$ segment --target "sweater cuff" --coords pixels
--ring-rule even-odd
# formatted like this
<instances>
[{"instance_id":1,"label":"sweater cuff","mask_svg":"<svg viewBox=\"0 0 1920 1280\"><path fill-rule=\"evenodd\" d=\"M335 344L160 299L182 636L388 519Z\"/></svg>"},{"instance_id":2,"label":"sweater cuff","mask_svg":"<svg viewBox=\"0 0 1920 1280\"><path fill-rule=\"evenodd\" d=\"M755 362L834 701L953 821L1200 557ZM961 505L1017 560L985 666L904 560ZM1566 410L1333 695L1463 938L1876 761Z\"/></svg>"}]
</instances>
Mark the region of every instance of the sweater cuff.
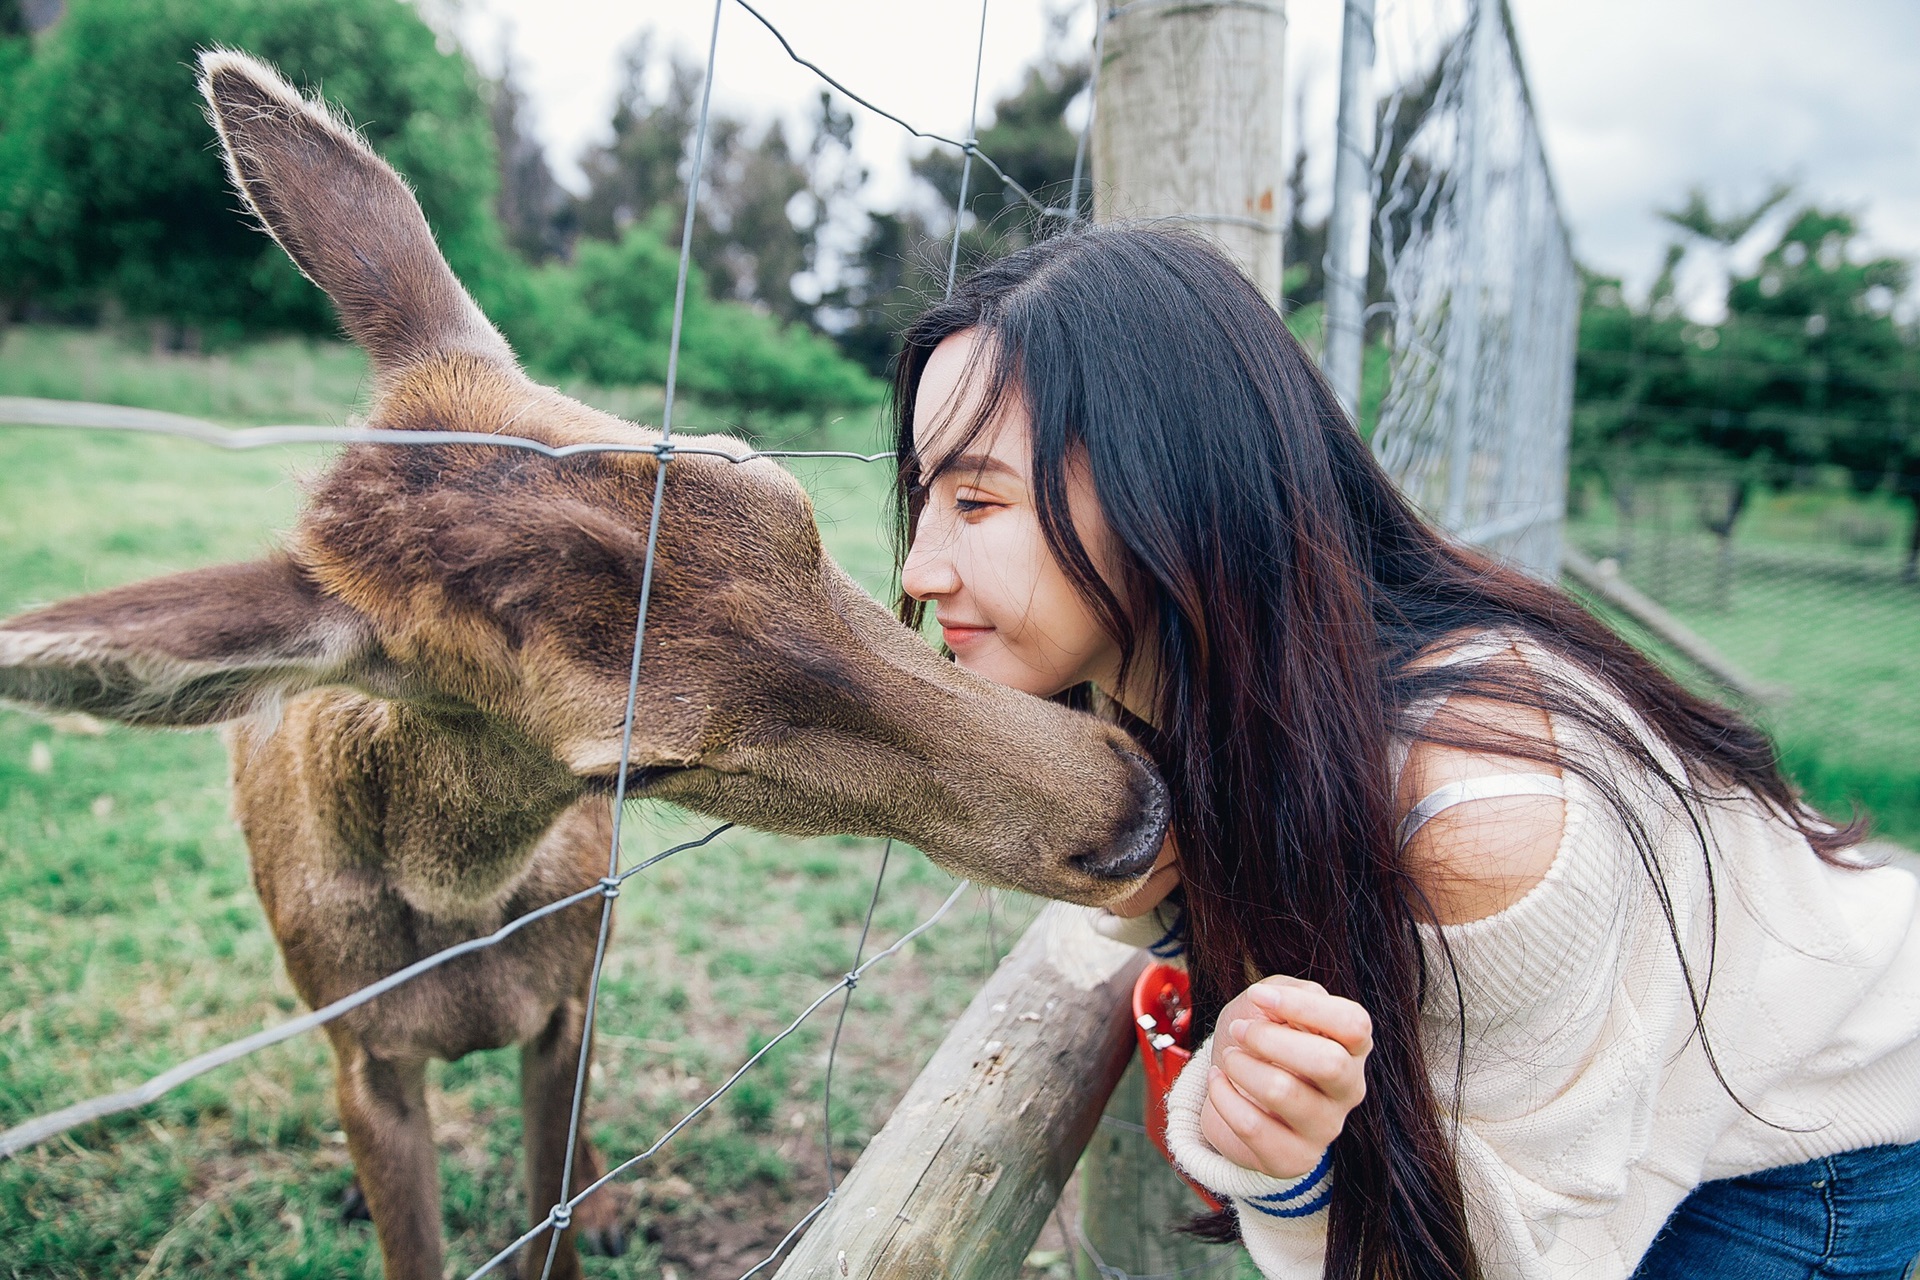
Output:
<instances>
[{"instance_id":1,"label":"sweater cuff","mask_svg":"<svg viewBox=\"0 0 1920 1280\"><path fill-rule=\"evenodd\" d=\"M1138 917L1122 917L1103 909L1094 916L1093 927L1099 933L1129 946L1146 949L1158 961L1183 967L1186 948L1186 915L1183 898L1175 894Z\"/></svg>"},{"instance_id":2,"label":"sweater cuff","mask_svg":"<svg viewBox=\"0 0 1920 1280\"><path fill-rule=\"evenodd\" d=\"M1176 1162L1189 1176L1219 1195L1232 1198L1243 1209L1277 1219L1306 1218L1326 1208L1331 1188L1331 1151L1326 1151L1310 1172L1295 1178L1278 1178L1236 1165L1215 1149L1202 1133L1200 1121L1211 1065L1212 1037L1198 1049L1167 1097L1167 1144Z\"/></svg>"}]
</instances>

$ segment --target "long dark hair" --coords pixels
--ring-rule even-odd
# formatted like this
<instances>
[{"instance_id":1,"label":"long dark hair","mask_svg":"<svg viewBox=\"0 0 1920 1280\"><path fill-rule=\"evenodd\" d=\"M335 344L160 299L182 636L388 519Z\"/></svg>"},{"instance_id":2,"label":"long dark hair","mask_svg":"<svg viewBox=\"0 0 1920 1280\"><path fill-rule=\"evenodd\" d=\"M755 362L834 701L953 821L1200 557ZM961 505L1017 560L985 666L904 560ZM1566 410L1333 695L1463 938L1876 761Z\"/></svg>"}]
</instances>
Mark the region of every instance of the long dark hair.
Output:
<instances>
[{"instance_id":1,"label":"long dark hair","mask_svg":"<svg viewBox=\"0 0 1920 1280\"><path fill-rule=\"evenodd\" d=\"M929 356L945 337L973 328L986 396L968 431L977 433L1011 395L1030 415L1035 502L1048 546L1131 663L1151 655L1152 723L1131 725L1155 754L1174 796L1196 1016L1204 1029L1253 977L1280 972L1312 979L1367 1008L1376 1028L1366 1096L1335 1145L1326 1275L1467 1279L1478 1275L1449 1122L1420 1041L1420 1012L1433 980L1460 1001L1458 977L1428 973L1418 926L1433 917L1397 846L1390 745L1411 703L1447 691L1536 707L1579 724L1663 781L1692 814L1703 857L1712 858L1697 806L1715 794L1752 793L1831 861L1858 836L1806 809L1783 776L1767 737L1732 711L1690 694L1560 591L1447 541L1426 525L1377 464L1307 355L1249 280L1199 237L1164 228L1124 227L1070 231L984 267L910 326L896 368L899 551L909 546L928 482L912 436L916 392ZM1544 674L1520 681L1494 663L1416 664L1413 659L1454 638L1489 631L1525 636L1617 694L1655 742L1579 687ZM1084 464L1122 554L1121 582L1104 582L1067 515L1067 474ZM1498 752L1550 761L1596 786L1621 814L1648 874L1662 885L1651 836L1602 763L1503 737ZM1489 746L1451 720L1417 735L1456 746ZM1698 1027L1706 993L1682 957ZM919 606L903 598L902 617L917 625Z\"/></svg>"}]
</instances>

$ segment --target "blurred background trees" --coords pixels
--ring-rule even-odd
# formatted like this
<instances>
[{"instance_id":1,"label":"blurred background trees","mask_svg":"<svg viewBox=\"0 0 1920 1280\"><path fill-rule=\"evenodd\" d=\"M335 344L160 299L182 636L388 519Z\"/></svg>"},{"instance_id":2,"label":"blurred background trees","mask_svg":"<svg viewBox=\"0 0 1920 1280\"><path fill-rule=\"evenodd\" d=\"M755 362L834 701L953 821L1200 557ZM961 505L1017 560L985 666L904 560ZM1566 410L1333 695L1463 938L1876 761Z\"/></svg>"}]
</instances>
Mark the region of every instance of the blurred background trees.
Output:
<instances>
[{"instance_id":1,"label":"blurred background trees","mask_svg":"<svg viewBox=\"0 0 1920 1280\"><path fill-rule=\"evenodd\" d=\"M0 0L0 318L138 327L158 350L201 350L274 333L332 333L328 303L236 209L192 86L195 51L224 43L258 54L344 111L414 187L453 267L530 366L550 376L620 384L663 380L700 68L641 39L628 49L607 140L580 158L583 190L563 188L535 134L510 56L492 81L409 5L372 0L35 0L47 26L35 36L22 0ZM943 287L960 186L960 157L929 145L913 160L914 192L895 210L870 208L848 107L823 91L796 126L715 115L696 220L682 385L715 404L814 414L875 403L901 326ZM982 147L1044 202L1065 205L1079 139L1067 116L1088 85L1086 56L1064 52L1064 18L1018 88L982 110ZM968 264L1016 250L1039 232L1032 212L976 164L960 226L962 260Z\"/></svg>"},{"instance_id":2,"label":"blurred background trees","mask_svg":"<svg viewBox=\"0 0 1920 1280\"><path fill-rule=\"evenodd\" d=\"M1920 333L1896 317L1896 304L1912 281L1912 264L1891 257L1865 258L1857 252L1858 226L1852 215L1805 203L1779 222L1751 271L1728 271L1723 292L1706 302L1724 318L1703 324L1687 317L1675 296L1677 270L1690 252L1724 253L1764 228L1762 220L1791 194L1778 188L1750 208L1717 218L1699 191L1665 218L1682 231L1644 303L1630 302L1617 279L1588 278L1578 356L1572 462L1574 473L1600 481L1617 501L1631 506L1639 480L1681 469L1712 470L1720 477L1700 502L1700 524L1728 542L1758 485L1778 490L1809 486L1838 471L1856 493L1888 492L1916 506L1916 517L1907 539L1905 575L1913 577L1920 548Z\"/></svg>"},{"instance_id":3,"label":"blurred background trees","mask_svg":"<svg viewBox=\"0 0 1920 1280\"><path fill-rule=\"evenodd\" d=\"M532 367L549 374L615 382L658 382L664 377L695 70L675 64L657 101L644 90L651 53L644 42L632 52L610 144L586 159L589 189L577 198L560 187L527 125L524 100L509 73L492 83L410 6L387 0L71 0L44 31L32 33L20 0L0 0L0 318L144 326L157 349L196 350L276 333L332 333L336 326L327 300L237 210L193 88L194 53L221 44L253 51L345 112L414 188L450 264ZM823 97L807 140L791 146L778 123L761 129L728 118L717 121L695 239L698 269L689 302L683 384L716 404L813 414L876 402L879 388L862 364L843 357L811 312L820 295L796 293L793 282L818 264L818 230L864 180L848 159L851 118Z\"/></svg>"},{"instance_id":4,"label":"blurred background trees","mask_svg":"<svg viewBox=\"0 0 1920 1280\"><path fill-rule=\"evenodd\" d=\"M62 316L121 315L165 324L177 335L229 335L252 330L328 330L333 324L323 298L295 272L283 253L238 217L193 86L193 54L218 43L245 48L275 62L298 82L320 85L364 123L369 141L409 177L454 267L483 300L499 294L499 235L491 210L497 179L480 82L459 52L444 52L413 10L381 0L75 0L10 75L0 127L0 297Z\"/></svg>"}]
</instances>

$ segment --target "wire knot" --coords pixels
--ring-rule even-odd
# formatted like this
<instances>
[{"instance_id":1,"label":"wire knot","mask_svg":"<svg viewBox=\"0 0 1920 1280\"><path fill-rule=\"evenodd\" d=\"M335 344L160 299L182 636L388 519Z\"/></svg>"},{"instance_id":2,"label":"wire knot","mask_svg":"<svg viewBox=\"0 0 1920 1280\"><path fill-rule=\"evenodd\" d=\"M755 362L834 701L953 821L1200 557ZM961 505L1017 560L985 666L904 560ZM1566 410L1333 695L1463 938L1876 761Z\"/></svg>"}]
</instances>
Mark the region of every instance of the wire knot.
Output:
<instances>
[{"instance_id":1,"label":"wire knot","mask_svg":"<svg viewBox=\"0 0 1920 1280\"><path fill-rule=\"evenodd\" d=\"M562 1202L554 1207L550 1216L555 1232L561 1232L567 1230L571 1222L571 1205Z\"/></svg>"},{"instance_id":2,"label":"wire knot","mask_svg":"<svg viewBox=\"0 0 1920 1280\"><path fill-rule=\"evenodd\" d=\"M620 897L622 878L617 876L609 875L601 877L598 883L605 898L610 899Z\"/></svg>"},{"instance_id":3,"label":"wire knot","mask_svg":"<svg viewBox=\"0 0 1920 1280\"><path fill-rule=\"evenodd\" d=\"M860 977L859 973L856 969L855 971L849 971L844 977L842 985L850 991L857 987Z\"/></svg>"},{"instance_id":4,"label":"wire knot","mask_svg":"<svg viewBox=\"0 0 1920 1280\"><path fill-rule=\"evenodd\" d=\"M652 451L658 460L664 463L671 460L675 453L675 447L671 442L662 441L654 446Z\"/></svg>"}]
</instances>

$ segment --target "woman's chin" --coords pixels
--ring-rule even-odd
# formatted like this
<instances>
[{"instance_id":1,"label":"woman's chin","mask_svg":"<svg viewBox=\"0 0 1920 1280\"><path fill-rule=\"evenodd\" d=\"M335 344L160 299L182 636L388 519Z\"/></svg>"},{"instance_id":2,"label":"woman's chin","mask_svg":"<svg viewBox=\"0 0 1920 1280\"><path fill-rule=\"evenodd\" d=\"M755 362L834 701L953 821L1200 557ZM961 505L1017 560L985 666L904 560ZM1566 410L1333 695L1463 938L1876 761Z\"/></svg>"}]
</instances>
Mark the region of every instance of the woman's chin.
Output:
<instances>
[{"instance_id":1,"label":"woman's chin","mask_svg":"<svg viewBox=\"0 0 1920 1280\"><path fill-rule=\"evenodd\" d=\"M1001 647L982 646L975 652L955 651L956 664L975 675L1001 685L1039 697L1051 697L1067 686L1055 678L1042 672Z\"/></svg>"}]
</instances>

